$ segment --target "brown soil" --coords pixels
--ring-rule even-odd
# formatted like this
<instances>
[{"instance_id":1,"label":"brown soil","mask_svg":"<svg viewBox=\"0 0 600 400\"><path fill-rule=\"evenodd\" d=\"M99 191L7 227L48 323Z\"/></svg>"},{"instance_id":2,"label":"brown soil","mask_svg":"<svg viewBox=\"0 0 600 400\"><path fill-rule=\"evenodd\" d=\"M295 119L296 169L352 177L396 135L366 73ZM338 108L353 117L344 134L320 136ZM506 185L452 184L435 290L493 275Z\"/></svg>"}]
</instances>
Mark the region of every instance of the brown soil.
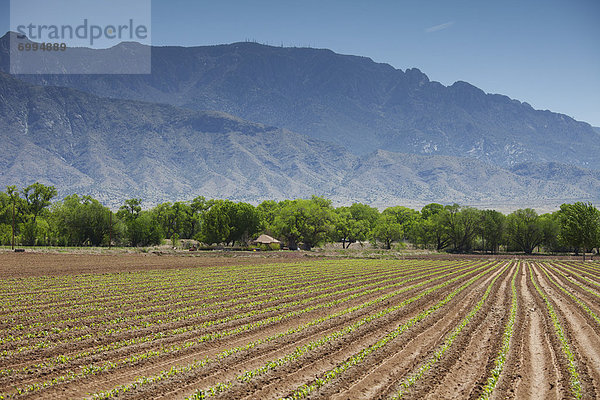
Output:
<instances>
[{"instance_id":1,"label":"brown soil","mask_svg":"<svg viewBox=\"0 0 600 400\"><path fill-rule=\"evenodd\" d=\"M533 285L534 280L552 303L575 359L584 400L600 396L600 323L593 317L600 314L600 298L580 286L597 291L598 287L572 274L577 273L595 281L600 274L598 262L543 262L482 258L362 261L292 256L199 255L10 253L0 255L0 395L12 394L17 398L78 398L134 382L140 376L152 377L172 368L181 368L233 348L240 350L219 360L120 393L118 398L182 398L221 383L232 383L214 399L276 399L290 395L302 385L310 385L431 306L487 268L494 267L442 307L308 395L312 399L385 399L394 396L402 382L433 356L454 329L482 297L491 280L498 276L485 303L436 364L414 383L403 398L422 399L479 398L495 365L512 301L511 279L517 267L517 316L508 354L492 399L558 399L572 397L568 362L544 301ZM309 344L396 305L462 273L466 276L390 313L377 318L269 370L242 381L236 378L242 373L260 368ZM29 394L17 395L15 389L46 382L91 365L97 367L137 355L140 359L82 377L76 377ZM297 332L288 332L311 321L372 301L371 305L316 323ZM191 345L199 336L219 334L236 329L240 331ZM588 311L555 285L559 284L588 307ZM60 355L77 357L70 362L49 362ZM276 322L267 320L289 312L299 313ZM273 335L281 336L246 348L248 344ZM131 341L116 348L97 349L126 340ZM382 301L375 300L399 290L403 292ZM432 278L438 278L419 287L411 286ZM379 288L408 279L412 280L396 286ZM153 340L138 340L159 333ZM171 345L179 348L165 352Z\"/></svg>"},{"instance_id":2,"label":"brown soil","mask_svg":"<svg viewBox=\"0 0 600 400\"><path fill-rule=\"evenodd\" d=\"M303 253L274 253L268 256L255 256L251 253L236 252L230 255L214 256L209 253L171 254L164 254L160 252L109 254L72 254L33 252L18 253L0 252L0 278L6 278L57 275L111 273L165 269L169 270L173 269L236 265L248 265L296 262L305 258Z\"/></svg>"}]
</instances>

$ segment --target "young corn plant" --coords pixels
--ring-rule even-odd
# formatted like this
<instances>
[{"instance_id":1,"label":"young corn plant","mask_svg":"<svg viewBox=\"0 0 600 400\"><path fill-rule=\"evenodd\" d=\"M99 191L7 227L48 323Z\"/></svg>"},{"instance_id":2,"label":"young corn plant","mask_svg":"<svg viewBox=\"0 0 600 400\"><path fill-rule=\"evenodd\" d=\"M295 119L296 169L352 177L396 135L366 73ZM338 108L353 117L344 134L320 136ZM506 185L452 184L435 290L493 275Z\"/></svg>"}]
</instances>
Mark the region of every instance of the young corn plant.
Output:
<instances>
[{"instance_id":1,"label":"young corn plant","mask_svg":"<svg viewBox=\"0 0 600 400\"><path fill-rule=\"evenodd\" d=\"M249 343L245 346L238 347L224 351L214 359L206 359L181 367L175 367L168 373L168 377L207 365L237 352L255 347L259 344L268 342L290 334L299 332L309 327L330 319L335 318L389 299L416 287L420 287L432 281L438 280L444 277L456 274L469 268L464 268L459 270L409 286L358 306L352 307L337 313L322 317L288 331ZM285 363L295 360L308 351L313 349L338 337L343 334L356 330L361 325L383 316L415 300L408 299L399 306L393 307L366 318L353 325L335 333L321 340L308 345L303 349L298 349L289 356L274 362L270 362L265 366L252 371L246 371L238 377L241 382L258 375ZM232 382L228 385L219 384L214 387L196 392L193 398L204 398L209 397L230 387ZM102 398L107 398L124 390L129 390L129 385L122 385L110 391L102 392ZM150 382L156 382L167 377L165 372L146 379ZM471 273L470 271L437 286L442 287ZM339 300L335 300L325 305L339 304ZM419 280L419 277L414 277L405 281ZM415 297L423 297L423 292ZM426 294L436 289L432 288ZM139 381L133 384L138 385Z\"/></svg>"},{"instance_id":2,"label":"young corn plant","mask_svg":"<svg viewBox=\"0 0 600 400\"><path fill-rule=\"evenodd\" d=\"M462 331L471 321L484 304L492 289L492 288L496 281L508 267L508 265L506 265L499 274L496 275L487 287L482 297L470 311L459 323L454 329L434 355L424 363L412 374L401 382L397 392L391 399L395 400L400 399L406 394L411 387L425 375L425 373L432 369L435 364L439 361L455 341L458 336Z\"/></svg>"},{"instance_id":3,"label":"young corn plant","mask_svg":"<svg viewBox=\"0 0 600 400\"><path fill-rule=\"evenodd\" d=\"M514 333L514 328L518 306L517 291L515 283L521 265L518 265L511 282L512 300L508 322L504 328L502 347L494 363L494 369L493 369L481 396L480 395L480 400L489 399L493 392L497 384L505 364L510 348L511 339Z\"/></svg>"},{"instance_id":4,"label":"young corn plant","mask_svg":"<svg viewBox=\"0 0 600 400\"><path fill-rule=\"evenodd\" d=\"M577 399L579 399L583 396L579 375L577 370L575 357L571 350L567 337L552 304L545 294L538 285L533 275L533 271L531 265L529 265L529 276L536 290L545 303L547 310L551 317L555 332L560 341L563 352L567 359L570 378L570 383L572 395Z\"/></svg>"},{"instance_id":5,"label":"young corn plant","mask_svg":"<svg viewBox=\"0 0 600 400\"><path fill-rule=\"evenodd\" d=\"M444 306L453 298L458 294L474 283L478 279L496 268L494 264L493 266L471 278L466 283L455 289L442 300L434 305L423 311L416 316L410 319L372 345L362 350L343 363L316 379L311 383L300 387L289 396L285 400L300 399L307 396L314 391L327 384L342 374L351 367L359 364L369 355L378 350L410 328L418 323Z\"/></svg>"}]
</instances>

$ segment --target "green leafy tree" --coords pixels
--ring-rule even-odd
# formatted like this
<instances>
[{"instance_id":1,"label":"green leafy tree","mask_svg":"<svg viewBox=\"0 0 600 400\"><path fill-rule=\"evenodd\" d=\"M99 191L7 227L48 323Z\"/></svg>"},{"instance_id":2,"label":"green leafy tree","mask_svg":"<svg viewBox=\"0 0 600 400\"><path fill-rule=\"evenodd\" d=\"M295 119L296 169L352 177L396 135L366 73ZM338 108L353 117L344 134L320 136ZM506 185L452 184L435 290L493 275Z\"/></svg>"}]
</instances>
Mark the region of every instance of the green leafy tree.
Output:
<instances>
[{"instance_id":1,"label":"green leafy tree","mask_svg":"<svg viewBox=\"0 0 600 400\"><path fill-rule=\"evenodd\" d=\"M274 219L273 226L273 230L276 236L284 239L290 249L297 249L300 242L302 243L304 249L309 250L313 247L324 243L330 233L334 228L335 215L330 201L319 197L313 196L310 200L300 199L284 202L280 207Z\"/></svg>"},{"instance_id":2,"label":"green leafy tree","mask_svg":"<svg viewBox=\"0 0 600 400\"><path fill-rule=\"evenodd\" d=\"M142 211L142 200L138 198L134 198L126 200L124 205L120 207L117 216L126 225L126 242L132 247L142 246L160 245L165 237L161 226L151 212L147 211Z\"/></svg>"},{"instance_id":3,"label":"green leafy tree","mask_svg":"<svg viewBox=\"0 0 600 400\"><path fill-rule=\"evenodd\" d=\"M157 221L152 216L150 212L146 211L140 211L136 217L126 222L127 230L127 238L130 246L136 247L137 246L152 246L161 244L164 238L164 235Z\"/></svg>"},{"instance_id":4,"label":"green leafy tree","mask_svg":"<svg viewBox=\"0 0 600 400\"><path fill-rule=\"evenodd\" d=\"M188 230L189 232L189 225L190 223L189 216L191 213L190 205L186 202L177 201L179 202L174 202L172 208L174 216L174 225L173 229L176 234L180 237L185 237Z\"/></svg>"},{"instance_id":5,"label":"green leafy tree","mask_svg":"<svg viewBox=\"0 0 600 400\"><path fill-rule=\"evenodd\" d=\"M480 210L470 207L460 207L457 203L450 206L446 206L444 212L440 214L442 218L439 222L446 225L449 239L453 252L470 252L473 246L473 241L477 233L480 219Z\"/></svg>"},{"instance_id":6,"label":"green leafy tree","mask_svg":"<svg viewBox=\"0 0 600 400\"><path fill-rule=\"evenodd\" d=\"M561 235L565 242L574 247L582 250L584 261L586 251L590 251L595 247L599 246L600 238L600 212L590 203L577 202L573 204L565 204L561 205L559 215L560 215Z\"/></svg>"},{"instance_id":7,"label":"green leafy tree","mask_svg":"<svg viewBox=\"0 0 600 400\"><path fill-rule=\"evenodd\" d=\"M191 206L186 202L177 202L173 203L168 202L157 205L151 212L153 217L161 227L163 232L167 238L171 238L175 234L184 238L190 238L189 234L193 232L192 225L196 223L194 220L194 214Z\"/></svg>"},{"instance_id":8,"label":"green leafy tree","mask_svg":"<svg viewBox=\"0 0 600 400\"><path fill-rule=\"evenodd\" d=\"M5 194L2 198L3 209L2 210L2 219L8 227L3 228L4 233L3 236L4 237L3 241L7 244L12 244L13 234L13 224L14 226L14 232L15 240L18 244L25 221L26 223L27 213L27 204L25 200L19 196L20 194L16 186L13 185L7 186L7 190Z\"/></svg>"},{"instance_id":9,"label":"green leafy tree","mask_svg":"<svg viewBox=\"0 0 600 400\"><path fill-rule=\"evenodd\" d=\"M43 234L43 232L39 232L37 220L39 216L46 212L51 203L51 200L56 196L57 192L53 186L47 186L37 182L23 189L22 192L25 203L20 211L23 215L23 221L24 219L22 230L23 240L26 245L34 245L38 240L38 233Z\"/></svg>"},{"instance_id":10,"label":"green leafy tree","mask_svg":"<svg viewBox=\"0 0 600 400\"><path fill-rule=\"evenodd\" d=\"M200 231L196 238L200 241L209 244L216 244L223 243L227 244L230 242L231 232L233 228L233 219L235 204L228 200L215 200L207 211L205 212Z\"/></svg>"},{"instance_id":11,"label":"green leafy tree","mask_svg":"<svg viewBox=\"0 0 600 400\"><path fill-rule=\"evenodd\" d=\"M0 192L0 224L4 224L9 225L12 223L12 202L11 198L8 194L4 192Z\"/></svg>"},{"instance_id":12,"label":"green leafy tree","mask_svg":"<svg viewBox=\"0 0 600 400\"><path fill-rule=\"evenodd\" d=\"M540 215L540 224L541 224L544 237L542 243L546 250L553 253L560 252L568 252L568 245L563 239L561 235L560 216L560 211L556 211L558 212L544 214Z\"/></svg>"},{"instance_id":13,"label":"green leafy tree","mask_svg":"<svg viewBox=\"0 0 600 400\"><path fill-rule=\"evenodd\" d=\"M47 186L37 182L23 189L23 195L27 205L27 211L32 216L33 222L45 210L50 206L52 198L56 197L57 192L54 186Z\"/></svg>"},{"instance_id":14,"label":"green leafy tree","mask_svg":"<svg viewBox=\"0 0 600 400\"><path fill-rule=\"evenodd\" d=\"M365 204L359 203L353 203L348 209L354 220L358 221L362 221L368 226L369 230L373 229L380 215L380 213L377 208L372 207Z\"/></svg>"},{"instance_id":15,"label":"green leafy tree","mask_svg":"<svg viewBox=\"0 0 600 400\"><path fill-rule=\"evenodd\" d=\"M251 238L260 231L262 225L260 212L253 206L250 204L241 202L236 204L235 204L232 210L231 221L231 229L228 237L228 241L241 243L247 245Z\"/></svg>"},{"instance_id":16,"label":"green leafy tree","mask_svg":"<svg viewBox=\"0 0 600 400\"><path fill-rule=\"evenodd\" d=\"M332 240L342 242L342 247L347 248L353 243L367 240L371 230L371 225L369 219L356 219L352 213L351 207L340 207L335 210L335 218L334 229L332 232Z\"/></svg>"},{"instance_id":17,"label":"green leafy tree","mask_svg":"<svg viewBox=\"0 0 600 400\"><path fill-rule=\"evenodd\" d=\"M142 210L141 204L142 200L138 198L133 198L125 201L125 205L121 206L117 213L118 218L125 222L129 222L136 219L138 217Z\"/></svg>"},{"instance_id":18,"label":"green leafy tree","mask_svg":"<svg viewBox=\"0 0 600 400\"><path fill-rule=\"evenodd\" d=\"M280 208L284 204L281 204L273 200L266 200L261 203L257 206L257 210L260 216L262 226L262 230L266 232L271 235L274 235L273 230L273 226L275 218L278 213Z\"/></svg>"},{"instance_id":19,"label":"green leafy tree","mask_svg":"<svg viewBox=\"0 0 600 400\"><path fill-rule=\"evenodd\" d=\"M172 208L172 204L169 202L159 204L151 210L153 218L160 226L163 232L167 238L171 238L175 230L175 215Z\"/></svg>"},{"instance_id":20,"label":"green leafy tree","mask_svg":"<svg viewBox=\"0 0 600 400\"><path fill-rule=\"evenodd\" d=\"M193 238L200 230L203 218L205 212L210 208L211 202L206 200L203 196L199 196L194 198L187 209L183 210L186 214L186 219L187 223L186 225L185 232L183 232L183 238Z\"/></svg>"},{"instance_id":21,"label":"green leafy tree","mask_svg":"<svg viewBox=\"0 0 600 400\"><path fill-rule=\"evenodd\" d=\"M485 252L498 253L499 247L502 243L505 237L506 217L500 212L493 210L484 210L480 212L481 217L481 221L479 225L479 234L482 240L482 247Z\"/></svg>"},{"instance_id":22,"label":"green leafy tree","mask_svg":"<svg viewBox=\"0 0 600 400\"><path fill-rule=\"evenodd\" d=\"M171 245L175 248L179 246L179 235L177 233L173 233L171 237Z\"/></svg>"},{"instance_id":23,"label":"green leafy tree","mask_svg":"<svg viewBox=\"0 0 600 400\"><path fill-rule=\"evenodd\" d=\"M427 248L433 248L440 251L448 247L450 243L449 227L446 224L448 210L443 205L435 203L431 203L423 207L421 211L421 217L415 225L415 243L420 244Z\"/></svg>"},{"instance_id":24,"label":"green leafy tree","mask_svg":"<svg viewBox=\"0 0 600 400\"><path fill-rule=\"evenodd\" d=\"M404 234L403 231L402 226L394 215L383 213L382 214L377 221L372 233L373 239L377 242L383 243L386 249L391 249L391 244L402 239Z\"/></svg>"},{"instance_id":25,"label":"green leafy tree","mask_svg":"<svg viewBox=\"0 0 600 400\"><path fill-rule=\"evenodd\" d=\"M10 196L4 192L0 192L0 245L10 245L12 240L12 202Z\"/></svg>"},{"instance_id":26,"label":"green leafy tree","mask_svg":"<svg viewBox=\"0 0 600 400\"><path fill-rule=\"evenodd\" d=\"M55 231L55 242L62 244L76 246L90 245L93 246L108 245L109 236L112 236L113 242L117 243L122 239L124 232L124 226L119 222L115 216L111 217L112 211L103 205L97 200L89 196L80 196L74 194L66 197L62 202L55 203L52 209L50 221Z\"/></svg>"},{"instance_id":27,"label":"green leafy tree","mask_svg":"<svg viewBox=\"0 0 600 400\"><path fill-rule=\"evenodd\" d=\"M531 254L536 247L543 243L544 239L544 232L541 220L536 211L530 208L525 209L519 209L507 216L507 234L510 242L519 249L527 254Z\"/></svg>"},{"instance_id":28,"label":"green leafy tree","mask_svg":"<svg viewBox=\"0 0 600 400\"><path fill-rule=\"evenodd\" d=\"M416 229L418 222L421 218L419 212L409 208L400 206L396 206L394 207L390 207L384 210L382 214L389 215L395 218L396 222L401 226L403 234L403 239L407 239L414 242L415 241Z\"/></svg>"}]
</instances>

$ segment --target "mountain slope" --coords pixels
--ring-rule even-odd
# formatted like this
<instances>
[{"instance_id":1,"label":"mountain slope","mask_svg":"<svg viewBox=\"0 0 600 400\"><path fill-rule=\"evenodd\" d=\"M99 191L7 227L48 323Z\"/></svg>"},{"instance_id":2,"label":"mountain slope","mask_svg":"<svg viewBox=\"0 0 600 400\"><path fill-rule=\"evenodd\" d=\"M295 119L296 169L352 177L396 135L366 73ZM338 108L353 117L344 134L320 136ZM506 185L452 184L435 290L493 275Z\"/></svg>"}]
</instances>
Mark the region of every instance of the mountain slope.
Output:
<instances>
[{"instance_id":1,"label":"mountain slope","mask_svg":"<svg viewBox=\"0 0 600 400\"><path fill-rule=\"evenodd\" d=\"M590 125L560 114L534 110L527 104L499 95L490 95L465 82L458 82L448 87L432 81L416 68L402 71L385 64L378 64L367 58L337 54L329 50L302 48L281 48L249 43L236 43L228 45L186 48L180 47L152 47L152 75L24 75L19 78L36 84L66 86L101 96L166 103L194 110L219 110L250 120L284 128L346 147L356 154L366 154L379 149L408 153L468 157L503 166L524 162L560 162L600 170L600 160L596 155L600 149L596 134ZM8 34L0 42L0 64L6 68ZM44 53L49 62L60 62L52 52ZM119 54L124 44L109 50ZM74 55L81 49L70 49Z\"/></svg>"},{"instance_id":2,"label":"mountain slope","mask_svg":"<svg viewBox=\"0 0 600 400\"><path fill-rule=\"evenodd\" d=\"M573 181L569 175L551 177L543 175L544 165L539 166L539 174L520 174L521 170L506 169L473 159L444 156L425 156L390 152L381 150L360 159L346 179L339 195L351 198L353 193L359 193L368 203L382 205L388 204L421 205L433 202L448 204L456 202L460 204L482 207L493 207L500 210L509 210L521 207L539 207L543 209L551 209L565 202L572 202L586 199L591 201L600 198L600 174L573 167L563 166L567 170L572 168L587 173L587 179Z\"/></svg>"},{"instance_id":3,"label":"mountain slope","mask_svg":"<svg viewBox=\"0 0 600 400\"><path fill-rule=\"evenodd\" d=\"M103 200L117 203L128 197L140 196L152 203L201 195L233 198L239 200L253 200L260 196L278 199L301 196L314 192L326 192L341 179L350 162L346 158L346 152L336 147L284 130L243 121L225 114L213 112L197 112L161 105L137 102L105 99L64 88L30 86L0 72L0 136L5 146L0 154L0 185L16 184L20 186L38 180L58 186L62 195L75 192L91 194Z\"/></svg>"},{"instance_id":4,"label":"mountain slope","mask_svg":"<svg viewBox=\"0 0 600 400\"><path fill-rule=\"evenodd\" d=\"M91 195L112 206L118 206L127 198L142 197L146 206L166 201L187 200L199 195L253 202L320 195L330 198L337 204L364 202L381 207L401 204L416 207L432 202L471 204L482 206L555 206L565 201L600 199L600 175L581 168L539 164L535 173L525 173L533 168L507 170L478 160L444 156L423 156L380 151L358 157L341 148L282 129L249 122L219 112L200 112L168 106L134 101L107 99L66 88L33 86L0 72L0 140L3 144L0 154L0 188L13 183L21 187L37 181L57 186L60 196L74 193ZM573 179L574 174L584 174L585 179ZM561 167L565 172L558 174L550 172Z\"/></svg>"}]
</instances>

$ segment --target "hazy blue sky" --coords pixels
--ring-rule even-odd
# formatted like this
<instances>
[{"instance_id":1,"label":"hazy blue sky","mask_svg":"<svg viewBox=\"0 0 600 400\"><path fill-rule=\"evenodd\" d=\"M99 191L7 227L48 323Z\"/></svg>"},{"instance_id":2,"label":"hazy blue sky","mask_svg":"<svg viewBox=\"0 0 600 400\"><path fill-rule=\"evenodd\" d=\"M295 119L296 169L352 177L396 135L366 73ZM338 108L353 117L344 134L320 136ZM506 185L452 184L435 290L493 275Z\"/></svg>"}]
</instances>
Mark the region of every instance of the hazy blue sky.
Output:
<instances>
[{"instance_id":1,"label":"hazy blue sky","mask_svg":"<svg viewBox=\"0 0 600 400\"><path fill-rule=\"evenodd\" d=\"M152 42L156 45L179 45L186 46L220 44L248 40L274 45L328 48L340 53L367 56L378 62L384 62L401 69L418 67L432 79L448 85L458 80L467 81L489 93L500 93L529 103L534 107L563 113L600 127L600 0L511 0L493 1L471 0L380 0L363 1L345 0L225 0L213 1L191 0L152 0ZM0 0L0 26L4 32L9 28L8 0Z\"/></svg>"}]
</instances>

